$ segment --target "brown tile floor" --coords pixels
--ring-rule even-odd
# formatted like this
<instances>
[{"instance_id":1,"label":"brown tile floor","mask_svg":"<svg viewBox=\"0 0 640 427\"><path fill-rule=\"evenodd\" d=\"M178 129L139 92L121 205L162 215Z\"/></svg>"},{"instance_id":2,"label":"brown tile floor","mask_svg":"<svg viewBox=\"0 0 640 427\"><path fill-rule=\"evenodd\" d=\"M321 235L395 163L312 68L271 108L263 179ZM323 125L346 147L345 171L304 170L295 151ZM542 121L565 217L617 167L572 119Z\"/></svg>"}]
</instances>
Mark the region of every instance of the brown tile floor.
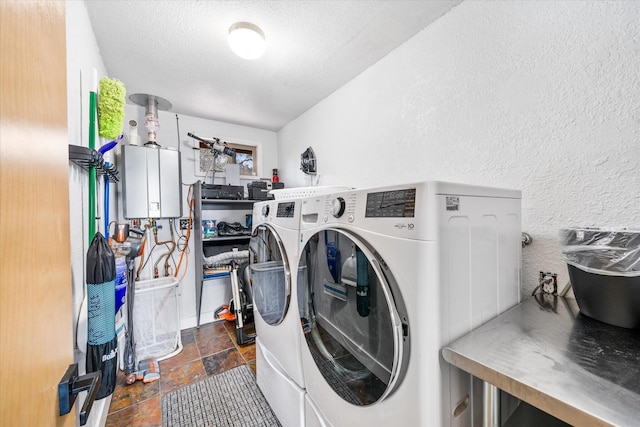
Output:
<instances>
[{"instance_id":1,"label":"brown tile floor","mask_svg":"<svg viewBox=\"0 0 640 427\"><path fill-rule=\"evenodd\" d=\"M235 324L230 322L203 324L199 329L195 328L182 331L182 339L183 349L181 353L159 363L161 376L160 380L147 384L138 381L132 385L125 385L124 372L119 372L105 427L153 427L162 425L161 414L161 398L166 394L193 383L243 364L250 366L255 375L255 345L238 346L236 341ZM247 325L246 331L251 333L251 325Z\"/></svg>"}]
</instances>

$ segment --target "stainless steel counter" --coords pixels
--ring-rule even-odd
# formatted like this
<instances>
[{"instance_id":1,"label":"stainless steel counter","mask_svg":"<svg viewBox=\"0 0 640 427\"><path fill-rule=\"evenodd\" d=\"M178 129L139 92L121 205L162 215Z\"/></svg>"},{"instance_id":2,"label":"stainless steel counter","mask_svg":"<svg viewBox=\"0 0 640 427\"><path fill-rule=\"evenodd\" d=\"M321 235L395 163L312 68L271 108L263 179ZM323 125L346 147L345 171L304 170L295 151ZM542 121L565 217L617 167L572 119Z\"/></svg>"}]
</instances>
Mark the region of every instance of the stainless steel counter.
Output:
<instances>
[{"instance_id":1,"label":"stainless steel counter","mask_svg":"<svg viewBox=\"0 0 640 427\"><path fill-rule=\"evenodd\" d=\"M640 426L640 331L620 328L602 323L580 314L575 300L556 296L555 305L553 300L542 303L532 298L485 324L443 349L442 354L446 361L498 388L574 426Z\"/></svg>"}]
</instances>

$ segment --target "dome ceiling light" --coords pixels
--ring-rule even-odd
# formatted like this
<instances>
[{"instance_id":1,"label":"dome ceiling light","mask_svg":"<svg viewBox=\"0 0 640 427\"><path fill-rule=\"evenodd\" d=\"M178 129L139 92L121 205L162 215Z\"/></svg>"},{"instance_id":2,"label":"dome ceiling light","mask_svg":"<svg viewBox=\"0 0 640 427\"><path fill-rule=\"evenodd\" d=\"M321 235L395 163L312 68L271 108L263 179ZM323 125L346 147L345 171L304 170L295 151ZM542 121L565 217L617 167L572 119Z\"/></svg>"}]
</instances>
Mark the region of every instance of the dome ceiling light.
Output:
<instances>
[{"instance_id":1,"label":"dome ceiling light","mask_svg":"<svg viewBox=\"0 0 640 427\"><path fill-rule=\"evenodd\" d=\"M266 48L265 36L261 29L257 25L247 22L236 22L229 28L228 43L232 51L237 55L242 58L251 60L256 59L262 56Z\"/></svg>"}]
</instances>

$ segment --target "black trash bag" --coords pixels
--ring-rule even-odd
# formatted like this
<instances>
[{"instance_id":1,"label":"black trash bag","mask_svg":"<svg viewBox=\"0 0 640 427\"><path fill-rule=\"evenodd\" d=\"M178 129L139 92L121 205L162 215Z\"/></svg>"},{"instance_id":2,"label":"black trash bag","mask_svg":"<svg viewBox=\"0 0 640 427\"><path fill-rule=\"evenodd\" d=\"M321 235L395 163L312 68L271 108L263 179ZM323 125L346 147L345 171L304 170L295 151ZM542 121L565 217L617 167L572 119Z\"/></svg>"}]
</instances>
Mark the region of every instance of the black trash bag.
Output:
<instances>
[{"instance_id":1,"label":"black trash bag","mask_svg":"<svg viewBox=\"0 0 640 427\"><path fill-rule=\"evenodd\" d=\"M109 282L115 279L116 275L115 257L104 236L98 231L92 241L87 253L86 264L86 277L87 283L95 284Z\"/></svg>"},{"instance_id":2,"label":"black trash bag","mask_svg":"<svg viewBox=\"0 0 640 427\"><path fill-rule=\"evenodd\" d=\"M116 276L115 257L112 251L102 234L98 232L94 237L88 250L86 261L87 269L86 273L88 310L88 339L86 365L87 373L98 371L102 371L102 381L96 399L101 399L113 393L116 384L117 366L117 338L115 332L115 280Z\"/></svg>"},{"instance_id":3,"label":"black trash bag","mask_svg":"<svg viewBox=\"0 0 640 427\"><path fill-rule=\"evenodd\" d=\"M102 380L96 398L98 400L105 398L113 393L116 385L118 360L117 353L117 338L115 338L102 345L87 345L86 368L87 373L98 371L102 371Z\"/></svg>"}]
</instances>

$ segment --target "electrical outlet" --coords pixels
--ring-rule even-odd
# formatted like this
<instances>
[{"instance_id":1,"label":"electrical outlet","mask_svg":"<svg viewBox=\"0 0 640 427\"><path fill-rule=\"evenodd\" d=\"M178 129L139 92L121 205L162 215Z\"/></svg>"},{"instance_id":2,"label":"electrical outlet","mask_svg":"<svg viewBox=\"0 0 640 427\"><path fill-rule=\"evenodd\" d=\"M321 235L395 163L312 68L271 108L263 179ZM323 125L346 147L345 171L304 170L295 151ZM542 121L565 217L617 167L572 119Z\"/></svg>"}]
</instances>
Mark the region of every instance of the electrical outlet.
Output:
<instances>
[{"instance_id":1,"label":"electrical outlet","mask_svg":"<svg viewBox=\"0 0 640 427\"><path fill-rule=\"evenodd\" d=\"M180 219L180 229L183 230L188 230L186 229L190 228L189 226L189 220L187 219Z\"/></svg>"}]
</instances>

